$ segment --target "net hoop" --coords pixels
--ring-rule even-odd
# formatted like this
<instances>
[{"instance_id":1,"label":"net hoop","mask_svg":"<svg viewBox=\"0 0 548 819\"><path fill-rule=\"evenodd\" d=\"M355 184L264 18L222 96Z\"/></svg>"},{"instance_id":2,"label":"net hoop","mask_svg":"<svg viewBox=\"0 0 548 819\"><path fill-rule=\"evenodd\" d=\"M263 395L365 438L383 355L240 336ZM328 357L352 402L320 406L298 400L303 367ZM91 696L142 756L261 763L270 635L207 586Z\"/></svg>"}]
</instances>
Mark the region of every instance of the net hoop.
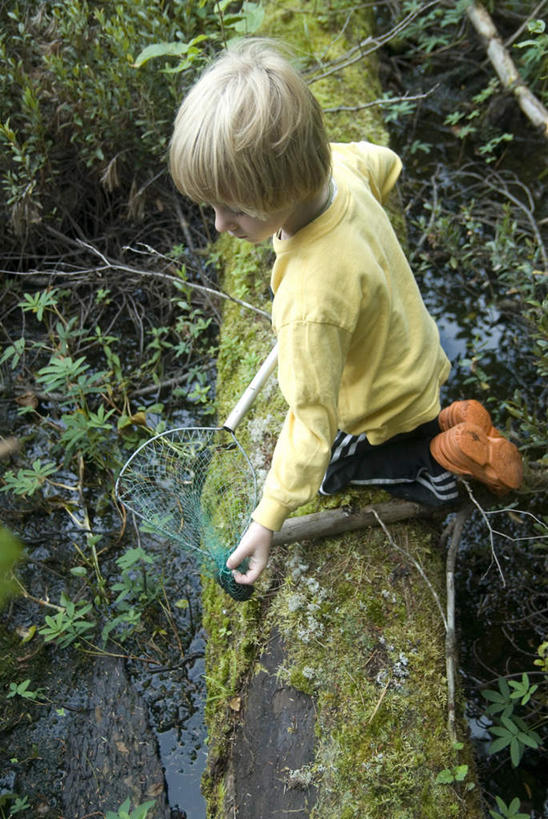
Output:
<instances>
[{"instance_id":1,"label":"net hoop","mask_svg":"<svg viewBox=\"0 0 548 819\"><path fill-rule=\"evenodd\" d=\"M206 574L211 574L228 594L237 600L249 599L254 587L236 583L225 561L237 545L247 526L256 501L257 487L255 472L248 456L232 430L224 426L208 426L194 427L182 426L163 431L143 442L125 462L115 482L115 495L122 505L153 531L175 541L185 549L200 553L205 561ZM214 469L209 468L216 459Z\"/></svg>"}]
</instances>

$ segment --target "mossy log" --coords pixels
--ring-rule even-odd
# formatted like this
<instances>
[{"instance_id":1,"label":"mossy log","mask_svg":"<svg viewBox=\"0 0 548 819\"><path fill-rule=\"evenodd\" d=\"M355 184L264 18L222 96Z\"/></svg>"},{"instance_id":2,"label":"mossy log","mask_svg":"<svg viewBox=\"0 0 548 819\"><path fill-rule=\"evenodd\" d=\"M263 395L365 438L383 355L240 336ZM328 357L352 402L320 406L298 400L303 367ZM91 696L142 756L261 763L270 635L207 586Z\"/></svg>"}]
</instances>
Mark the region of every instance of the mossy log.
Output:
<instances>
[{"instance_id":1,"label":"mossy log","mask_svg":"<svg viewBox=\"0 0 548 819\"><path fill-rule=\"evenodd\" d=\"M464 747L456 749L448 729L444 623L438 602L445 598L445 556L434 521L415 518L320 539L304 534L297 543L277 546L250 602L234 603L210 580L204 585L204 622L208 635L206 660L209 755L203 786L209 819L265 819L279 816L358 819L483 817L473 763L457 691L457 730ZM263 34L287 40L300 56L329 62L372 35L367 10L334 2L328 5L293 1L268 4ZM218 417L224 419L274 343L271 328L262 315L232 303L225 310L218 362ZM217 242L224 268L224 289L268 312L271 251L224 237ZM262 482L286 410L273 377L238 430L238 435ZM381 97L374 58L357 62L312 84L324 109ZM336 141L367 139L386 145L389 138L374 107L328 115L326 119L331 138ZM367 491L311 501L298 515L390 502L386 493ZM442 784L435 782L439 772L455 770L455 766L469 765L464 781ZM395 223L402 225L400 212L391 210Z\"/></svg>"}]
</instances>

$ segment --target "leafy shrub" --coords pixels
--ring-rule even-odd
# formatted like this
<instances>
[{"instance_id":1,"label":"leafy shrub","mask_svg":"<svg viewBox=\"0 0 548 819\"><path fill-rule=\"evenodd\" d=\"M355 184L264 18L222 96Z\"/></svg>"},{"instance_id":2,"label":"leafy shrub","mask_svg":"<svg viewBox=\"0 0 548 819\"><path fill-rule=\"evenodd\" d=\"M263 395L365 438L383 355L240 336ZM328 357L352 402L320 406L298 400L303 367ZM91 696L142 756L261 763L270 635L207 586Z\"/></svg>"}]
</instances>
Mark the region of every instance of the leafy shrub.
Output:
<instances>
[{"instance_id":1,"label":"leafy shrub","mask_svg":"<svg viewBox=\"0 0 548 819\"><path fill-rule=\"evenodd\" d=\"M123 195L120 200L134 215L139 212L141 191L161 169L182 82L189 82L193 74L158 73L157 68L145 65L137 71L134 64L137 54L148 45L166 40L191 41L208 29L217 34L218 23L213 0L193 0L168 4L157 0L122 0L99 3L88 0L56 0L46 3L35 0L24 0L0 6L0 60L4 68L0 76L0 92L3 102L0 142L3 146L0 174L6 207L1 214L1 228L4 234L8 228L19 238L26 236L31 228L42 221L55 220L57 227L69 231L77 223L83 233L96 213L115 190ZM195 48L189 54L198 65L203 59L203 50Z\"/></svg>"}]
</instances>

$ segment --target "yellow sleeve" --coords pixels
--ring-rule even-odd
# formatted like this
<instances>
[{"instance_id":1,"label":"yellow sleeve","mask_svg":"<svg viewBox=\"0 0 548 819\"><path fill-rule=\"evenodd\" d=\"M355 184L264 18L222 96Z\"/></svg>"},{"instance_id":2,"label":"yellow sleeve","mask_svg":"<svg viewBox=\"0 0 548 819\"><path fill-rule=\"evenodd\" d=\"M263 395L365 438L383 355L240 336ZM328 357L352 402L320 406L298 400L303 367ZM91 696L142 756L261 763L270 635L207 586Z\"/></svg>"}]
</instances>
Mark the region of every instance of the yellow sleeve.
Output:
<instances>
[{"instance_id":1,"label":"yellow sleeve","mask_svg":"<svg viewBox=\"0 0 548 819\"><path fill-rule=\"evenodd\" d=\"M402 163L398 155L388 148L370 143L366 142L362 142L357 145L364 150L371 187L374 194L380 203L384 204L388 195L393 188L401 172L402 167Z\"/></svg>"},{"instance_id":2,"label":"yellow sleeve","mask_svg":"<svg viewBox=\"0 0 548 819\"><path fill-rule=\"evenodd\" d=\"M319 488L329 461L331 448L337 429L337 405L340 382L351 335L335 325L318 322L294 322L280 328L278 332L279 356L278 375L280 387L289 407L274 453L272 464L264 485L262 499L252 516L255 521L272 530L278 530L288 515L313 497Z\"/></svg>"},{"instance_id":3,"label":"yellow sleeve","mask_svg":"<svg viewBox=\"0 0 548 819\"><path fill-rule=\"evenodd\" d=\"M369 186L374 196L380 203L384 204L390 192L396 183L402 169L402 162L398 155L389 148L364 141L346 144L333 144L335 155L339 155L343 159L353 157L353 164L357 165L357 169Z\"/></svg>"}]
</instances>

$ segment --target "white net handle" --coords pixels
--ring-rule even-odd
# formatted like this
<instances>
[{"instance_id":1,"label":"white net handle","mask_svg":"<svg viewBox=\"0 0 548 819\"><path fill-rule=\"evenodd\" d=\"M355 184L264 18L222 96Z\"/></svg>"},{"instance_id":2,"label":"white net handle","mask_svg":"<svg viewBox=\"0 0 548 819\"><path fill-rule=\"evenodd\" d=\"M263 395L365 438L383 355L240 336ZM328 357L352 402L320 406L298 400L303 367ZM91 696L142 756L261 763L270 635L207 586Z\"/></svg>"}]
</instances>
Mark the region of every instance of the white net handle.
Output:
<instances>
[{"instance_id":1,"label":"white net handle","mask_svg":"<svg viewBox=\"0 0 548 819\"><path fill-rule=\"evenodd\" d=\"M254 402L258 394L272 373L276 366L278 357L278 345L275 345L265 360L234 408L226 419L222 426L233 433Z\"/></svg>"}]
</instances>

